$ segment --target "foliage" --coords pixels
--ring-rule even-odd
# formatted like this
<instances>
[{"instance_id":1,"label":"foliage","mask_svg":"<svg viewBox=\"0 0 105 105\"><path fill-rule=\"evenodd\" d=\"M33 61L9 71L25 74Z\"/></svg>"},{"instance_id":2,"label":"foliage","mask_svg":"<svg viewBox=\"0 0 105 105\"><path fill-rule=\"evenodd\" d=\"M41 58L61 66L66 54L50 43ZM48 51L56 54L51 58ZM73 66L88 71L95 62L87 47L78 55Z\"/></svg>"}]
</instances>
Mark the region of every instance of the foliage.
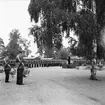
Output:
<instances>
[{"instance_id":1,"label":"foliage","mask_svg":"<svg viewBox=\"0 0 105 105\"><path fill-rule=\"evenodd\" d=\"M29 41L26 39L21 37L19 40L19 43L18 41L20 48L21 46L23 53L24 51L24 56L28 56L31 52L29 49L30 45L30 41Z\"/></svg>"},{"instance_id":2,"label":"foliage","mask_svg":"<svg viewBox=\"0 0 105 105\"><path fill-rule=\"evenodd\" d=\"M45 37L43 35L42 28L37 25L35 25L29 28L30 30L29 36L30 35L32 35L34 37L34 41L37 45L38 49L38 52L36 52L41 54L39 55L43 55L44 48L45 42L46 44Z\"/></svg>"},{"instance_id":3,"label":"foliage","mask_svg":"<svg viewBox=\"0 0 105 105\"><path fill-rule=\"evenodd\" d=\"M20 37L20 35L19 30L15 29L11 31L9 35L9 39L10 41L8 45L6 47L7 50L5 51L8 52L10 54L10 58L14 59L17 55L19 52L19 50L22 50L20 46L19 45L18 41Z\"/></svg>"},{"instance_id":4,"label":"foliage","mask_svg":"<svg viewBox=\"0 0 105 105\"><path fill-rule=\"evenodd\" d=\"M0 38L0 47L4 47L4 42L2 38Z\"/></svg>"},{"instance_id":5,"label":"foliage","mask_svg":"<svg viewBox=\"0 0 105 105\"><path fill-rule=\"evenodd\" d=\"M101 32L103 29L105 25L105 14L104 16L105 12L105 8L104 10L105 5L105 1L104 0L82 0L83 2L83 4L84 6L90 8L88 9L93 9L92 13L95 13L95 16L93 16L95 21L95 25L94 26L96 27L92 27L92 25L90 25L90 28L96 31L94 34L95 36L95 38L97 42L96 41L97 45L97 57L100 59L104 57L105 55L103 52L104 52L104 49L100 43L102 41L101 36L102 36ZM92 4L93 2L94 1L94 5ZM89 22L90 24L92 23L90 22ZM91 30L90 30L91 32L93 31ZM91 46L90 44L89 48Z\"/></svg>"},{"instance_id":6,"label":"foliage","mask_svg":"<svg viewBox=\"0 0 105 105\"><path fill-rule=\"evenodd\" d=\"M68 23L71 23L71 19L76 16L74 15L76 14L70 13L69 12L72 11L73 11L75 6L71 5L72 4L72 0L71 1L67 0L68 1L62 0L57 1L55 0L31 0L29 5L28 10L31 18L31 22L32 21L38 22L39 16L41 20L41 34L43 34L42 37L43 35L42 39L44 43L44 46L48 48L48 49L53 52L52 50L54 46L55 47L57 47L59 49L62 45L62 41L60 35L61 37L61 31L67 31L68 34L69 32L69 28L73 26L71 24L69 27ZM56 42L56 45L57 46L54 45L55 43L52 42ZM74 8L69 7L70 5ZM70 11L68 12L65 10L69 10ZM57 40L58 38L58 41L53 41L56 40ZM69 20L69 21L66 20L70 19ZM72 23L74 26L73 22ZM66 6L67 5L69 6Z\"/></svg>"},{"instance_id":7,"label":"foliage","mask_svg":"<svg viewBox=\"0 0 105 105\"><path fill-rule=\"evenodd\" d=\"M65 59L66 60L68 58L69 54L69 52L67 48L61 48L59 51L54 53L54 58L57 59Z\"/></svg>"},{"instance_id":8,"label":"foliage","mask_svg":"<svg viewBox=\"0 0 105 105\"><path fill-rule=\"evenodd\" d=\"M93 42L96 37L97 33L96 35L96 25L94 20L94 16L93 15L90 11L83 10L79 12L79 14L76 28L75 32L79 37L79 43L77 49L76 47L76 51L80 51L78 52L82 54L79 55L89 58L87 59L91 59L93 55L92 54L93 49L94 45L93 47ZM83 50L84 53L82 53Z\"/></svg>"},{"instance_id":9,"label":"foliage","mask_svg":"<svg viewBox=\"0 0 105 105\"><path fill-rule=\"evenodd\" d=\"M29 35L33 35L34 37L34 42L36 42L38 49L38 53L40 53L40 55L44 55L43 54L47 57L51 57L53 53L53 49L56 50L54 49L59 50L62 46L62 39L61 35L55 34L53 37L52 42L53 46L52 49L49 49L48 42L47 44L48 37L46 35L46 29L43 29L43 28L36 25L34 25L34 26L29 28L30 30L30 31Z\"/></svg>"},{"instance_id":10,"label":"foliage","mask_svg":"<svg viewBox=\"0 0 105 105\"><path fill-rule=\"evenodd\" d=\"M62 47L62 36L60 35L55 35L54 39L53 40L53 45L54 51L59 51Z\"/></svg>"},{"instance_id":11,"label":"foliage","mask_svg":"<svg viewBox=\"0 0 105 105\"><path fill-rule=\"evenodd\" d=\"M70 37L70 30L74 30L75 34L78 36L79 40L78 46L77 46L75 50L79 53L81 53L80 56L83 56L89 59L91 59L93 55L94 56L93 52L94 44L93 46L93 41L96 40L97 46L97 56L98 58L102 58L103 56L103 52L104 50L100 44L101 39L100 38L101 34L100 33L103 28L105 25L105 8L104 10L105 5L105 1L103 0L31 0L29 6L28 10L32 21L38 22L39 17L41 20L41 29L44 30L43 33L44 38L42 38L46 43L47 48L51 51L54 46L53 41L56 35L61 35L61 32L65 32L66 30L66 36L69 37ZM79 11L78 13L77 8L80 4L82 7L81 11ZM82 3L79 2L82 1ZM85 53L82 53L83 52Z\"/></svg>"},{"instance_id":12,"label":"foliage","mask_svg":"<svg viewBox=\"0 0 105 105\"><path fill-rule=\"evenodd\" d=\"M0 56L2 56L2 52L4 51L5 47L4 42L2 38L0 38Z\"/></svg>"},{"instance_id":13,"label":"foliage","mask_svg":"<svg viewBox=\"0 0 105 105\"><path fill-rule=\"evenodd\" d=\"M9 57L12 59L16 58L16 57L19 52L20 51L24 51L26 54L27 56L30 52L30 50L28 49L30 42L29 44L28 40L25 39L20 36L19 30L15 29L14 29L10 32L9 37L9 41L10 41L6 47L2 54L5 56L9 54Z\"/></svg>"}]
</instances>

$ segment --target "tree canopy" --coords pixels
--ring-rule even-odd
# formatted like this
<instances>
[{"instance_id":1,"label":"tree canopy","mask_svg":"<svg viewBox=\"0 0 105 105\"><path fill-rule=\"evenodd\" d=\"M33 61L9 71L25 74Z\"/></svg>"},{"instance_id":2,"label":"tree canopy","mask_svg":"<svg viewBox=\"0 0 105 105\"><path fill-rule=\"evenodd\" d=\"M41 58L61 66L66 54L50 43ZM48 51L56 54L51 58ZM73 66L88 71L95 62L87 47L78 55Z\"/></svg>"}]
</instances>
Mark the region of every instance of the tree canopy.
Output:
<instances>
[{"instance_id":1,"label":"tree canopy","mask_svg":"<svg viewBox=\"0 0 105 105\"><path fill-rule=\"evenodd\" d=\"M29 48L28 50L30 44L31 43L27 40L21 37L20 33L18 29L14 29L10 32L9 37L9 42L7 46L6 46L4 51L2 52L2 56L7 56L5 55L9 54L9 57L12 59L16 58L16 57L19 52L19 51L23 51L26 55L27 57L30 52Z\"/></svg>"},{"instance_id":2,"label":"tree canopy","mask_svg":"<svg viewBox=\"0 0 105 105\"><path fill-rule=\"evenodd\" d=\"M2 38L0 38L0 56L2 56L2 53L5 48L4 42Z\"/></svg>"},{"instance_id":3,"label":"tree canopy","mask_svg":"<svg viewBox=\"0 0 105 105\"><path fill-rule=\"evenodd\" d=\"M57 36L61 35L62 32L66 32L66 36L69 37L70 37L70 30L73 30L75 33L79 38L78 48L76 48L80 53L83 49L84 53L80 56L85 56L86 58L91 59L94 54L93 53L94 46L93 45L93 41L96 40L97 46L97 56L98 58L102 58L103 56L103 52L104 50L101 44L100 45L101 39L102 34L101 33L105 25L105 1L103 0L30 0L30 3L28 9L31 19L31 21L38 22L39 18L41 21L41 28L43 31L43 36L42 40L45 41L46 44L48 48L52 50L54 44L53 43L53 39ZM78 7L81 6L81 8L78 12ZM38 37L40 36L39 34Z\"/></svg>"}]
</instances>

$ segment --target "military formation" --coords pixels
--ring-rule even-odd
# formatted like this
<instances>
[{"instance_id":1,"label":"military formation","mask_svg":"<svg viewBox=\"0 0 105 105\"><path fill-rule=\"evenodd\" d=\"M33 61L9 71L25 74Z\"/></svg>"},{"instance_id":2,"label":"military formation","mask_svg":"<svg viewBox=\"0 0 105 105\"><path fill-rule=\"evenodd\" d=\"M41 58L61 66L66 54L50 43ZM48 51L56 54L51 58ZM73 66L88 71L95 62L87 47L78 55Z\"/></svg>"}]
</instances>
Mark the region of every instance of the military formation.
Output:
<instances>
[{"instance_id":1,"label":"military formation","mask_svg":"<svg viewBox=\"0 0 105 105\"><path fill-rule=\"evenodd\" d=\"M82 64L87 63L83 60L79 61L81 60L77 60L72 63L71 60L72 62L72 60L70 56L68 56L67 61L65 60L60 60L48 59L50 60L46 59L48 60L44 59L45 60L41 59L43 60L39 59L40 60L34 59L24 59L23 56L22 52L20 51L18 55L17 55L15 60L11 60L9 59L9 55L7 55L1 62L0 60L0 65L3 65L5 74L5 83L9 83L10 82L9 79L10 73L13 77L16 73L17 74L16 77L16 84L19 85L23 85L23 78L28 76L26 75L30 73L30 72L29 68L36 67L45 67L58 66L62 66L63 69L63 64L67 64L66 63L68 64L70 68L75 68L73 67L80 66ZM13 68L17 68L15 69L13 71ZM27 67L27 71L26 69Z\"/></svg>"}]
</instances>

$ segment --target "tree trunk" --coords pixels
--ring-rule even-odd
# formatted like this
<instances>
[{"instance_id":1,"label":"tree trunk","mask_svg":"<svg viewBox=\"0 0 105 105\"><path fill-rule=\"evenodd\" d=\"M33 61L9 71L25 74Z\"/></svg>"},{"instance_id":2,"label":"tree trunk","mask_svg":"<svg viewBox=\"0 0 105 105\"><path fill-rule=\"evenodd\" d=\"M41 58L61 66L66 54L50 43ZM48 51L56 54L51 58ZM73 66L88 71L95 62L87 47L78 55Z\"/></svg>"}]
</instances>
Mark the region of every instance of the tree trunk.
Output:
<instances>
[{"instance_id":1,"label":"tree trunk","mask_svg":"<svg viewBox=\"0 0 105 105\"><path fill-rule=\"evenodd\" d=\"M90 71L91 71L90 79L93 80L98 80L96 77L96 70L95 66L97 65L97 37L96 35L93 41L93 50L92 57L93 55L92 60L92 64L91 65L92 67ZM97 20L96 15L95 17L96 13L96 7L95 9L96 5L96 4L94 0L93 0L92 4L91 7L92 5L92 10L93 14L95 14L94 16L95 24L97 24Z\"/></svg>"},{"instance_id":2,"label":"tree trunk","mask_svg":"<svg viewBox=\"0 0 105 105\"><path fill-rule=\"evenodd\" d=\"M97 80L96 75L96 68L95 70L94 66L92 66L91 71L90 79L93 80Z\"/></svg>"},{"instance_id":3,"label":"tree trunk","mask_svg":"<svg viewBox=\"0 0 105 105\"><path fill-rule=\"evenodd\" d=\"M53 37L52 28L51 15L50 10L47 17L47 44L46 55L49 59L50 58L52 57L52 53L53 51L52 50L53 46L52 39Z\"/></svg>"},{"instance_id":4,"label":"tree trunk","mask_svg":"<svg viewBox=\"0 0 105 105\"><path fill-rule=\"evenodd\" d=\"M45 50L45 57L50 58L52 58L53 54L52 48L49 48L47 45L47 48Z\"/></svg>"},{"instance_id":5,"label":"tree trunk","mask_svg":"<svg viewBox=\"0 0 105 105\"><path fill-rule=\"evenodd\" d=\"M96 58L94 58L91 65L91 68L90 73L91 71L90 79L92 80L100 80L98 79L97 79L96 74L96 65L97 63Z\"/></svg>"}]
</instances>

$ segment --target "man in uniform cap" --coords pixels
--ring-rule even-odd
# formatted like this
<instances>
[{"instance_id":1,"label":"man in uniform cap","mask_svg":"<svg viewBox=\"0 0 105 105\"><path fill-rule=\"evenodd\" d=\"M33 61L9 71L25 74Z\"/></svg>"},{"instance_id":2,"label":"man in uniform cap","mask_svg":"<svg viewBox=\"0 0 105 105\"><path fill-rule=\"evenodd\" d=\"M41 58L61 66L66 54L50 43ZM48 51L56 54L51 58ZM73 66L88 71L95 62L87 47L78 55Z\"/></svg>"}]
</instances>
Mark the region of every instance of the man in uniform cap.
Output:
<instances>
[{"instance_id":1,"label":"man in uniform cap","mask_svg":"<svg viewBox=\"0 0 105 105\"><path fill-rule=\"evenodd\" d=\"M22 52L19 52L19 53L16 58L16 62L18 63L17 74L17 79L16 84L21 85L23 84L23 76L24 66L23 59Z\"/></svg>"},{"instance_id":2,"label":"man in uniform cap","mask_svg":"<svg viewBox=\"0 0 105 105\"><path fill-rule=\"evenodd\" d=\"M9 74L11 70L11 66L9 64L9 59L8 54L4 59L4 66L5 78L5 82L8 83L9 81Z\"/></svg>"},{"instance_id":3,"label":"man in uniform cap","mask_svg":"<svg viewBox=\"0 0 105 105\"><path fill-rule=\"evenodd\" d=\"M71 58L69 54L68 59L68 63L70 66L71 60Z\"/></svg>"}]
</instances>

